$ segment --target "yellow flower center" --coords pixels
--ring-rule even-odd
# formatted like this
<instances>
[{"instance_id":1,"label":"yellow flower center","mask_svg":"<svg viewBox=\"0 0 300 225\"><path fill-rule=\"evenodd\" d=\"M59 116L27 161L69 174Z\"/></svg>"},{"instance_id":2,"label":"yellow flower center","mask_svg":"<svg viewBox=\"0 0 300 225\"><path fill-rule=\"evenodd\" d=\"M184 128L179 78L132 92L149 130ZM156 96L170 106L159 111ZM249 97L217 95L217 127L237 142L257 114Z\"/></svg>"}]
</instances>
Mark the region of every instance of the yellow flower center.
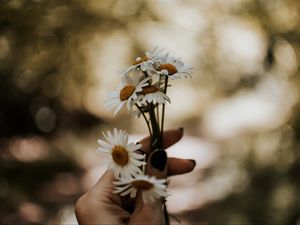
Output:
<instances>
[{"instance_id":1,"label":"yellow flower center","mask_svg":"<svg viewBox=\"0 0 300 225\"><path fill-rule=\"evenodd\" d=\"M154 185L151 183L147 181L141 180L135 180L131 182L132 186L138 190L143 190L141 191L148 190L152 189Z\"/></svg>"},{"instance_id":2,"label":"yellow flower center","mask_svg":"<svg viewBox=\"0 0 300 225\"><path fill-rule=\"evenodd\" d=\"M140 93L146 94L153 93L159 90L158 89L157 87L152 85L147 85L149 86L146 86L142 88L142 92Z\"/></svg>"},{"instance_id":3,"label":"yellow flower center","mask_svg":"<svg viewBox=\"0 0 300 225\"><path fill-rule=\"evenodd\" d=\"M129 160L129 157L128 152L124 147L120 146L116 145L118 146L115 146L112 150L112 158L115 163L119 165L123 166L127 164Z\"/></svg>"},{"instance_id":4,"label":"yellow flower center","mask_svg":"<svg viewBox=\"0 0 300 225\"><path fill-rule=\"evenodd\" d=\"M129 86L126 86L120 91L120 95L119 96L121 101L125 101L126 100L134 93L135 89L135 87L131 85L127 85Z\"/></svg>"},{"instance_id":5,"label":"yellow flower center","mask_svg":"<svg viewBox=\"0 0 300 225\"><path fill-rule=\"evenodd\" d=\"M158 69L159 71L163 70L167 70L169 75L172 75L178 72L176 67L172 64L167 63L165 64L161 64Z\"/></svg>"},{"instance_id":6,"label":"yellow flower center","mask_svg":"<svg viewBox=\"0 0 300 225\"><path fill-rule=\"evenodd\" d=\"M134 65L136 65L145 61L149 60L150 59L146 56L141 56L143 57L139 57L133 64Z\"/></svg>"}]
</instances>

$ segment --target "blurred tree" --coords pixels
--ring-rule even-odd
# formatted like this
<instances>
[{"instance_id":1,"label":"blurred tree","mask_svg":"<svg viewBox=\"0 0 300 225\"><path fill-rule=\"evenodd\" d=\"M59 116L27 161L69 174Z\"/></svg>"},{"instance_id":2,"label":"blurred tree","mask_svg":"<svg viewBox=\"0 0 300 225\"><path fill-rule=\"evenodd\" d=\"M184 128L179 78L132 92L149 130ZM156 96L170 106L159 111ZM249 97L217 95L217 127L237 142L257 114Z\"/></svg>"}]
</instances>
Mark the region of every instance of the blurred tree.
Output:
<instances>
[{"instance_id":1,"label":"blurred tree","mask_svg":"<svg viewBox=\"0 0 300 225\"><path fill-rule=\"evenodd\" d=\"M58 177L62 174L70 174L67 176L78 176L82 173L82 169L70 154L52 144L53 138L63 132L84 132L100 124L102 120L81 108L79 104L67 104L70 98L75 102L80 102L80 96L91 83L91 78L86 68L86 59L80 47L81 38L97 25L101 24L101 17L92 15L85 10L78 1L9 1L3 0L0 4L0 140L1 151L0 156L0 199L1 203L0 212L0 224L23 223L44 223L56 213L62 203L72 202L77 198L80 188L73 193L67 194L60 193L56 186ZM42 209L42 216L35 221L30 219L35 211L25 215L21 206L25 202L32 202ZM72 181L75 185L79 185L80 179Z\"/></svg>"}]
</instances>

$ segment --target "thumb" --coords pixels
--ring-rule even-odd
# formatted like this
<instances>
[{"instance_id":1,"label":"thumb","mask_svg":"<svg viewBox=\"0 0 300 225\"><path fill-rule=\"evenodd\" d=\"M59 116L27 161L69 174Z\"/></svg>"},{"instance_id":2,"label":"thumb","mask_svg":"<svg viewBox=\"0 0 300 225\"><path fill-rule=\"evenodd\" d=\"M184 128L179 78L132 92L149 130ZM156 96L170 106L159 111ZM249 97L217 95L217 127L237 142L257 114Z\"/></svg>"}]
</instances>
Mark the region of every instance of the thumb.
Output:
<instances>
[{"instance_id":1,"label":"thumb","mask_svg":"<svg viewBox=\"0 0 300 225\"><path fill-rule=\"evenodd\" d=\"M129 224L152 224L161 225L165 224L163 198L157 199L153 202L144 203L142 197L142 193L139 193L137 197L135 209L130 219ZM167 177L167 156L166 152L162 149L157 149L151 153L148 159L146 170L146 174L150 176L154 176L158 179L163 179Z\"/></svg>"}]
</instances>

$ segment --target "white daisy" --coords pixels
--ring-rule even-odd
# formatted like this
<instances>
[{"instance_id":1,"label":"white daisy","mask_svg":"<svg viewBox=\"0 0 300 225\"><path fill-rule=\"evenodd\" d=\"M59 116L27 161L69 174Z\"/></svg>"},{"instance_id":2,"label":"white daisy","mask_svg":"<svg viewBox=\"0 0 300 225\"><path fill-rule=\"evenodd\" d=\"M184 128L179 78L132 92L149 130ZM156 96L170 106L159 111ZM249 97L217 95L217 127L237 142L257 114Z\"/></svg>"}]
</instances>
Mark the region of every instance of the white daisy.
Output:
<instances>
[{"instance_id":1,"label":"white daisy","mask_svg":"<svg viewBox=\"0 0 300 225\"><path fill-rule=\"evenodd\" d=\"M175 79L184 77L186 78L191 76L193 69L194 68L185 65L179 58L169 57L169 55L165 55L165 57L162 57L157 63L156 61L155 69L159 71L158 74L168 76L172 78L170 79Z\"/></svg>"},{"instance_id":2,"label":"white daisy","mask_svg":"<svg viewBox=\"0 0 300 225\"><path fill-rule=\"evenodd\" d=\"M137 57L135 61L131 67L122 73L126 74L135 69L139 68L143 71L148 72L146 73L151 74L155 72L154 63L155 65L156 60L157 60L162 57L162 53L163 49L160 49L156 47L156 48L149 52L145 52L145 55L141 57Z\"/></svg>"},{"instance_id":3,"label":"white daisy","mask_svg":"<svg viewBox=\"0 0 300 225\"><path fill-rule=\"evenodd\" d=\"M166 183L166 179L157 179L154 177L150 177L146 175L138 175L138 176L134 178L124 179L120 179L119 181L115 181L114 184L116 185L114 193L121 194L119 195L124 196L129 194L132 198L136 197L137 192L140 191L142 192L142 198L144 202L145 203L152 202L161 197L167 197L168 195L166 188L167 188Z\"/></svg>"},{"instance_id":4,"label":"white daisy","mask_svg":"<svg viewBox=\"0 0 300 225\"><path fill-rule=\"evenodd\" d=\"M143 146L140 144L128 143L128 135L125 131L119 130L119 131L115 128L113 133L107 131L107 135L103 134L106 140L102 140L98 139L98 143L100 146L96 151L107 154L111 157L111 161L109 164L108 168L114 172L114 178L124 178L128 179L139 174L143 173L140 167L146 164L143 160L144 160L145 156L135 152Z\"/></svg>"},{"instance_id":5,"label":"white daisy","mask_svg":"<svg viewBox=\"0 0 300 225\"><path fill-rule=\"evenodd\" d=\"M131 111L131 107L135 104L135 100L138 98L137 93L142 91L144 86L148 86L147 81L151 78L146 78L141 81L140 82L141 77L139 76L134 76L124 75L122 80L117 90L108 94L105 99L104 102L106 106L109 110L114 109L114 116L121 109L123 105L127 102L127 107L128 111Z\"/></svg>"},{"instance_id":6,"label":"white daisy","mask_svg":"<svg viewBox=\"0 0 300 225\"><path fill-rule=\"evenodd\" d=\"M141 103L142 104L148 103L161 104L166 104L166 102L169 102L170 104L170 99L166 94L162 92L158 85L147 85L142 88L141 94L138 98L137 101Z\"/></svg>"}]
</instances>

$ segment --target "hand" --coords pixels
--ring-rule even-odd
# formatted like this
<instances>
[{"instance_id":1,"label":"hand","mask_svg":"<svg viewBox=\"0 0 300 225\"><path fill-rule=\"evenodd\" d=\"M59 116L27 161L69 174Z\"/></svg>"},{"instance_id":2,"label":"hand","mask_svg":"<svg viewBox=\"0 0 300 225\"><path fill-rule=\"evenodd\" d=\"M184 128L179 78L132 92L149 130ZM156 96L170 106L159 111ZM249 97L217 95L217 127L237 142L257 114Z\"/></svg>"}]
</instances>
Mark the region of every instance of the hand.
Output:
<instances>
[{"instance_id":1,"label":"hand","mask_svg":"<svg viewBox=\"0 0 300 225\"><path fill-rule=\"evenodd\" d=\"M82 196L77 202L75 206L75 211L78 222L80 225L85 224L147 224L155 224L157 225L165 223L164 214L162 207L162 201L158 200L152 203L144 203L139 195L138 195L135 203L128 197L125 198L113 193L114 189L114 177L112 171L106 171L93 188ZM167 158L165 152L166 151L155 151L150 154L146 169L146 173L151 176L155 176L160 179L169 176L187 173L193 170L195 166L195 161L193 160L174 158ZM164 132L164 148L167 148L180 140L183 135L183 129L171 130ZM151 139L148 137L139 142L144 146L141 149L144 153L149 154L151 150Z\"/></svg>"}]
</instances>

